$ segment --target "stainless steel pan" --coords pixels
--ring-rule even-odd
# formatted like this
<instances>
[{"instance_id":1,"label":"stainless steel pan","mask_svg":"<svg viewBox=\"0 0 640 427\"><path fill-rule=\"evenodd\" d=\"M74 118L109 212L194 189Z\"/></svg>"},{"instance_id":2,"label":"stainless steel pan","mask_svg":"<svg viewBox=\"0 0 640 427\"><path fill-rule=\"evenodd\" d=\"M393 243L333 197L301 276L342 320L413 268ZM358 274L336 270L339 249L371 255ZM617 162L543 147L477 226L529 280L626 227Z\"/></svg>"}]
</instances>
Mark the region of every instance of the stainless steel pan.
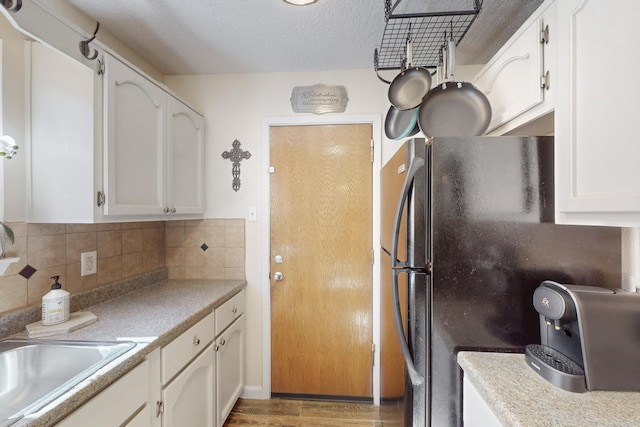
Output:
<instances>
[{"instance_id":1,"label":"stainless steel pan","mask_svg":"<svg viewBox=\"0 0 640 427\"><path fill-rule=\"evenodd\" d=\"M444 136L475 136L484 134L491 122L491 106L486 96L471 83L455 81L454 75L455 65L455 42L449 41L447 46L445 69L446 73L445 80L429 91L420 107L418 121L420 129L429 137Z\"/></svg>"},{"instance_id":2,"label":"stainless steel pan","mask_svg":"<svg viewBox=\"0 0 640 427\"><path fill-rule=\"evenodd\" d=\"M400 110L409 110L418 107L423 101L431 87L431 73L425 67L412 67L412 43L409 39L407 42L407 64L408 68L395 77L391 83L388 92L388 98L392 105Z\"/></svg>"}]
</instances>

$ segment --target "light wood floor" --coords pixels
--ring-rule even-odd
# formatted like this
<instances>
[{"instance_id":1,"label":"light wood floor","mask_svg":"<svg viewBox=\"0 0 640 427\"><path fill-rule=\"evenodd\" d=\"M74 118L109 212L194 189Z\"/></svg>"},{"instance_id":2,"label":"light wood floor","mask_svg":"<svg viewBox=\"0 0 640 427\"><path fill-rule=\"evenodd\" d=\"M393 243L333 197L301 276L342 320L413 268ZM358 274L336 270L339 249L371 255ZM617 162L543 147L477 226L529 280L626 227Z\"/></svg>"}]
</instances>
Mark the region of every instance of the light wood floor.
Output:
<instances>
[{"instance_id":1,"label":"light wood floor","mask_svg":"<svg viewBox=\"0 0 640 427\"><path fill-rule=\"evenodd\" d=\"M312 427L327 427L342 426L347 427L382 426L378 407L372 404L362 403L279 399L263 400L240 399L232 411L224 425L226 427L251 426Z\"/></svg>"}]
</instances>

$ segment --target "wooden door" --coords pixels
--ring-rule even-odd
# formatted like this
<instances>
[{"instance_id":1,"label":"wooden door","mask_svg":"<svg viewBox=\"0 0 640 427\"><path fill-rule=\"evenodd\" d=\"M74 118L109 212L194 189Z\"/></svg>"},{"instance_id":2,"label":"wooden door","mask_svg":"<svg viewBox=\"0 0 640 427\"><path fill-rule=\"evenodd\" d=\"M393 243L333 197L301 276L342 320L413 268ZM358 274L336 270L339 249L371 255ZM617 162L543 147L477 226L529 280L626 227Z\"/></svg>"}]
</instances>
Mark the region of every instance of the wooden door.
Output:
<instances>
[{"instance_id":1,"label":"wooden door","mask_svg":"<svg viewBox=\"0 0 640 427\"><path fill-rule=\"evenodd\" d=\"M358 125L325 125L272 127L270 131L270 163L274 170L270 177L271 205L271 289L272 394L372 397L372 347L372 200L371 125ZM282 280L276 281L276 271L282 274ZM279 255L281 263L275 262Z\"/></svg>"}]
</instances>

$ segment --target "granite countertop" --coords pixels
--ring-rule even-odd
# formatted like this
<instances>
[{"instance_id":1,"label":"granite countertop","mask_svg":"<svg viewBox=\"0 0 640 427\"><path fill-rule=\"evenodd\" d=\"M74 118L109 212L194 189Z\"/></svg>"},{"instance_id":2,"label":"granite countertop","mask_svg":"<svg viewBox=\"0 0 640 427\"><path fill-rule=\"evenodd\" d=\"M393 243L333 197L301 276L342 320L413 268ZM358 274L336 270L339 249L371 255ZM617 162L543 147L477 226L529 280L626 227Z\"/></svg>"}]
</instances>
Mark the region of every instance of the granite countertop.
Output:
<instances>
[{"instance_id":1,"label":"granite countertop","mask_svg":"<svg viewBox=\"0 0 640 427\"><path fill-rule=\"evenodd\" d=\"M97 316L98 321L71 333L57 335L38 339L66 340L115 341L134 341L138 343L134 348L110 363L60 397L37 412L22 419L13 425L17 427L30 426L50 426L83 404L145 359L146 355L155 349L169 343L246 286L246 280L166 280L88 307L83 310L91 312ZM26 332L15 334L12 338L26 338Z\"/></svg>"},{"instance_id":2,"label":"granite countertop","mask_svg":"<svg viewBox=\"0 0 640 427\"><path fill-rule=\"evenodd\" d=\"M503 425L518 427L573 427L596 426L619 427L640 426L640 392L628 392L591 391L584 393L572 393L556 387L541 377L526 364L524 354L468 352L459 352L456 360L464 371L464 375L473 385Z\"/></svg>"}]
</instances>

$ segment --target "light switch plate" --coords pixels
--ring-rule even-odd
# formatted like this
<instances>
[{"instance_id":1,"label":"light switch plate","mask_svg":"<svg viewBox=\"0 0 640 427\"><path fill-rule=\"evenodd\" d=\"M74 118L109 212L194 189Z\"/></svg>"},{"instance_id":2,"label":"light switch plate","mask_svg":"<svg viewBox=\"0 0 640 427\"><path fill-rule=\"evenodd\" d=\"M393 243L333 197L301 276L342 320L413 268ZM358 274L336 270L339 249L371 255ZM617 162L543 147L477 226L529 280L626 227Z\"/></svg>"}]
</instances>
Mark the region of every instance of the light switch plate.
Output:
<instances>
[{"instance_id":1,"label":"light switch plate","mask_svg":"<svg viewBox=\"0 0 640 427\"><path fill-rule=\"evenodd\" d=\"M257 208L255 207L249 207L248 214L248 221L251 222L256 222L257 220Z\"/></svg>"},{"instance_id":2,"label":"light switch plate","mask_svg":"<svg viewBox=\"0 0 640 427\"><path fill-rule=\"evenodd\" d=\"M96 274L97 270L97 251L87 252L81 253L81 276L85 276L89 275Z\"/></svg>"}]
</instances>

